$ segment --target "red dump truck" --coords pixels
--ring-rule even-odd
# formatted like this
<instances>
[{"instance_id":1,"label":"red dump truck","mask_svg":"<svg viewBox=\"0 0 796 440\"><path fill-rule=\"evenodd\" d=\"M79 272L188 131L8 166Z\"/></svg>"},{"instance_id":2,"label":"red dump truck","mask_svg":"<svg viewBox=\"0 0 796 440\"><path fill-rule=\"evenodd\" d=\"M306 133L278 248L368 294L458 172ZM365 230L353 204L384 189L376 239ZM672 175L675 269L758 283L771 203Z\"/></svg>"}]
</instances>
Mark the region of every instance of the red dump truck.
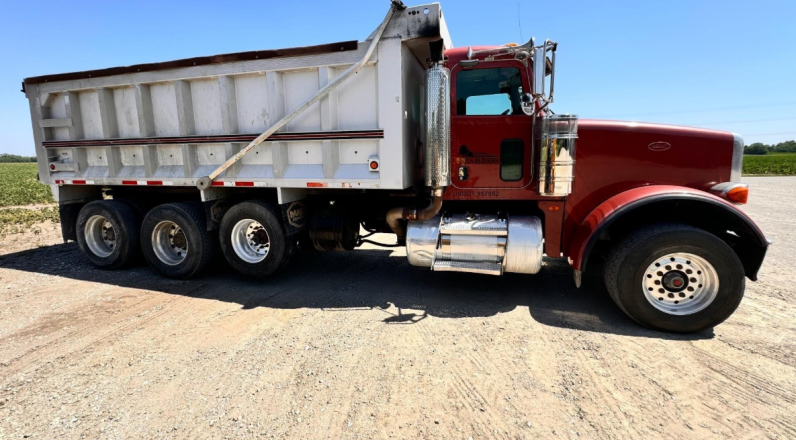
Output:
<instances>
[{"instance_id":1,"label":"red dump truck","mask_svg":"<svg viewBox=\"0 0 796 440\"><path fill-rule=\"evenodd\" d=\"M544 258L567 258L578 286L583 272L603 269L607 290L620 308L643 326L674 332L694 332L717 325L733 313L743 297L746 277L755 281L769 243L755 223L735 206L747 202L748 186L740 182L743 138L729 132L648 123L588 120L552 111L557 43L549 41L498 46L454 47L439 4L408 7L395 0L381 24L365 41L345 41L316 46L247 52L26 78L22 88L29 101L40 180L51 187L59 207L64 240L76 240L85 257L97 267L117 270L142 257L161 275L183 279L200 275L215 253L221 252L232 268L249 276L266 277L280 270L300 247L324 251L350 251L365 242L405 248L409 264L428 270L501 275L505 273L536 274ZM375 232L395 234L395 241L379 242L367 237Z\"/></svg>"}]
</instances>

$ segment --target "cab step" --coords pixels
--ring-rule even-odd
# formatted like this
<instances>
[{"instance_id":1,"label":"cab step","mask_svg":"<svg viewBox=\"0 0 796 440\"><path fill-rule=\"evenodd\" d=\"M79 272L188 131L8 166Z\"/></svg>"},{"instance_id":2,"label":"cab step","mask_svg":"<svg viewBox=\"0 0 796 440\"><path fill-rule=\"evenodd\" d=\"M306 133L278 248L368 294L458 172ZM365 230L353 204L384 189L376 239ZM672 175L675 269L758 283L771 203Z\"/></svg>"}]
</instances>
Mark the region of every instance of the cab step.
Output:
<instances>
[{"instance_id":1,"label":"cab step","mask_svg":"<svg viewBox=\"0 0 796 440\"><path fill-rule=\"evenodd\" d=\"M488 262L465 262L459 261L439 260L434 262L433 271L466 272L500 276L502 273L502 266L500 263Z\"/></svg>"}]
</instances>

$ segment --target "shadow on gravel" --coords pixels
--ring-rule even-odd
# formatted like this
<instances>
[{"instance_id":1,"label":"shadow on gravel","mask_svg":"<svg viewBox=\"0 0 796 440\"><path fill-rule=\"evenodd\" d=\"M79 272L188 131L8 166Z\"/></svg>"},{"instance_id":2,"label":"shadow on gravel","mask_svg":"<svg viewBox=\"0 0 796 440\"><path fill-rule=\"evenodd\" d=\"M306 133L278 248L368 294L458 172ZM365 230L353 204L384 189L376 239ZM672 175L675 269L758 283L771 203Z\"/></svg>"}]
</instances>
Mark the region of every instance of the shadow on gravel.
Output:
<instances>
[{"instance_id":1,"label":"shadow on gravel","mask_svg":"<svg viewBox=\"0 0 796 440\"><path fill-rule=\"evenodd\" d=\"M673 335L643 328L626 317L610 300L598 275L585 276L582 289L575 288L567 261L546 259L542 271L534 276L511 274L500 277L461 273L433 273L427 269L411 267L403 256L392 256L392 250L361 250L339 253L302 252L282 274L263 280L249 279L235 274L220 258L203 277L188 281L179 281L162 278L144 265L119 271L105 271L97 269L84 260L75 243L67 243L0 256L0 267L116 286L236 303L247 309L262 307L291 309L304 308L318 308L331 312L351 313L360 310L380 309L384 311L386 324L413 324L429 316L448 318L491 316L511 311L518 307L527 307L533 319L545 325L588 331L652 338L683 340L709 339L713 337L713 330L693 335Z\"/></svg>"}]
</instances>

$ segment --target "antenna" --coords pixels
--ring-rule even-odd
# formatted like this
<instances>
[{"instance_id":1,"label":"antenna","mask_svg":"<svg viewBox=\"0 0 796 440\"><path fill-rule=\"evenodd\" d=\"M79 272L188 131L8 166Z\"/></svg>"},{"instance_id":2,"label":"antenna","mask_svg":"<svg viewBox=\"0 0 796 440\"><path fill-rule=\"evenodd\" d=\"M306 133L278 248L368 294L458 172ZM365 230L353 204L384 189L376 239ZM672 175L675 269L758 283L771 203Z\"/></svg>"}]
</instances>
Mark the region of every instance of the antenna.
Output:
<instances>
[{"instance_id":1,"label":"antenna","mask_svg":"<svg viewBox=\"0 0 796 440\"><path fill-rule=\"evenodd\" d=\"M518 15L518 24L520 35L520 41L524 41L524 40L522 32L521 20L520 7L520 3L518 0L517 4L518 12L517 17Z\"/></svg>"}]
</instances>

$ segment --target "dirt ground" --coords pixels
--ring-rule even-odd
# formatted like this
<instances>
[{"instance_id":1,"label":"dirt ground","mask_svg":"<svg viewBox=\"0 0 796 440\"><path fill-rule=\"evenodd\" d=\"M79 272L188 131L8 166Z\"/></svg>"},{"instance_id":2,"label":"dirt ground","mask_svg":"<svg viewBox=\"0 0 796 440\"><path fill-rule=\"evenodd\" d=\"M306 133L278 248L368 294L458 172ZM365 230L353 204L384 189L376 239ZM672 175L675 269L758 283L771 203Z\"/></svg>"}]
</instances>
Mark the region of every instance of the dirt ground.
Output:
<instances>
[{"instance_id":1,"label":"dirt ground","mask_svg":"<svg viewBox=\"0 0 796 440\"><path fill-rule=\"evenodd\" d=\"M54 225L41 225L39 234L8 235L0 243L0 438L238 438L365 439L378 438L505 439L566 438L625 439L796 438L796 275L793 268L796 221L796 178L751 178L751 201L745 208L774 242L757 282L748 282L747 295L735 315L713 331L683 337L644 329L629 320L611 303L597 274L586 277L584 288L575 289L567 263L549 259L540 275L494 277L433 272L408 266L404 252L369 247L350 253L304 253L284 275L262 282L243 279L220 263L201 279L186 282L163 279L144 266L112 273L95 269L82 259L75 243L63 244Z\"/></svg>"}]
</instances>

